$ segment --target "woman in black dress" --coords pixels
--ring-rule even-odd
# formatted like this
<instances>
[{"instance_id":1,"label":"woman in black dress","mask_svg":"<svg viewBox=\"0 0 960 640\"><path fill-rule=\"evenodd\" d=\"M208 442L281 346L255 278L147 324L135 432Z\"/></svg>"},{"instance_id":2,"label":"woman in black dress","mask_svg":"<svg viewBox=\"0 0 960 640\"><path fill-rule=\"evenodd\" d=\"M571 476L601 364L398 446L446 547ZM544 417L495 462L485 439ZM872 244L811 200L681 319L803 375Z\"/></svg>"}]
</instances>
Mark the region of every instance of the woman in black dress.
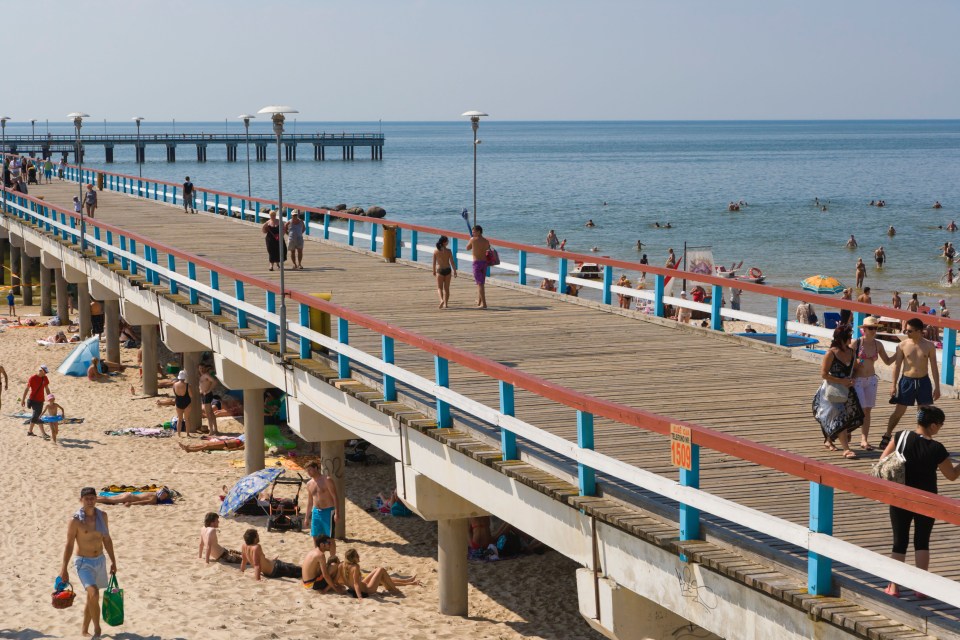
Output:
<instances>
[{"instance_id":1,"label":"woman in black dress","mask_svg":"<svg viewBox=\"0 0 960 640\"><path fill-rule=\"evenodd\" d=\"M850 347L852 328L848 325L840 325L835 329L830 348L822 360L821 373L824 383L815 395L812 404L813 415L820 424L824 437L824 447L829 450L836 451L835 441L839 440L845 458L858 458L857 454L849 447L850 433L863 424L864 414L858 398L853 388L853 370L856 363L856 351ZM828 385L836 386L846 392L841 399L828 399Z\"/></svg>"},{"instance_id":2,"label":"woman in black dress","mask_svg":"<svg viewBox=\"0 0 960 640\"><path fill-rule=\"evenodd\" d=\"M271 210L269 214L269 220L262 225L262 230L265 235L265 239L271 271L273 271L275 266L279 267L281 261L285 261L286 257L286 245L284 241L281 246L282 227L278 219L276 210Z\"/></svg>"},{"instance_id":3,"label":"woman in black dress","mask_svg":"<svg viewBox=\"0 0 960 640\"><path fill-rule=\"evenodd\" d=\"M905 459L905 485L938 494L937 470L948 480L953 481L960 477L960 464L955 465L950 461L948 452L943 445L933 439L940 431L945 421L943 410L933 406L924 406L917 411L917 427L912 431L901 431L890 441L883 453L883 457L891 455L898 446ZM904 563L908 546L911 522L914 526L915 566L928 571L930 558L929 543L935 518L914 513L891 505L889 509L893 533L892 558ZM901 596L896 583L889 583L885 593L897 597ZM922 599L927 596L915 591L916 598Z\"/></svg>"}]
</instances>

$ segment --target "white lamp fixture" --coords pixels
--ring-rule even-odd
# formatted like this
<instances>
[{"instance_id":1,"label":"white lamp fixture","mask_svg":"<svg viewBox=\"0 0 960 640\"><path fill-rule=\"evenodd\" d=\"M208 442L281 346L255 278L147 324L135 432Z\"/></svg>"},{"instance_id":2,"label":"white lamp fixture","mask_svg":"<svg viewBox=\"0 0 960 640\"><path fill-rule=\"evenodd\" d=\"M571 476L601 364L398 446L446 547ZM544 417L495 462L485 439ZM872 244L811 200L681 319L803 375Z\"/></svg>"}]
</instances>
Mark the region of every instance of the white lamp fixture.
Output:
<instances>
[{"instance_id":1,"label":"white lamp fixture","mask_svg":"<svg viewBox=\"0 0 960 640\"><path fill-rule=\"evenodd\" d=\"M481 142L477 135L479 126L480 118L489 116L488 114L477 110L463 112L462 117L468 117L472 124L474 153L473 174L473 226L477 225L477 199L476 195L477 191L477 147Z\"/></svg>"}]
</instances>

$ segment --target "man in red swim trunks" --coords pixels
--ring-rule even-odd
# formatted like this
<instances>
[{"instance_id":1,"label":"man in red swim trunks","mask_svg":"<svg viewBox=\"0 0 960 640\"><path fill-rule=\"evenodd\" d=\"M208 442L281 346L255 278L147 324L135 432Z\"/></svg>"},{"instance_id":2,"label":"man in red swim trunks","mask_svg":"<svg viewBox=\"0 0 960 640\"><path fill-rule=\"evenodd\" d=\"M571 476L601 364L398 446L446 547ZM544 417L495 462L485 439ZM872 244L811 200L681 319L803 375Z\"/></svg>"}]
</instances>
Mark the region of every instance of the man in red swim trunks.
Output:
<instances>
[{"instance_id":1,"label":"man in red swim trunks","mask_svg":"<svg viewBox=\"0 0 960 640\"><path fill-rule=\"evenodd\" d=\"M483 228L479 225L474 225L473 230L472 237L468 243L466 248L471 250L473 262L473 274L478 287L478 297L477 306L483 309L487 308L485 296L485 282L487 265L486 255L491 246L488 240L483 237Z\"/></svg>"},{"instance_id":2,"label":"man in red swim trunks","mask_svg":"<svg viewBox=\"0 0 960 640\"><path fill-rule=\"evenodd\" d=\"M38 373L30 377L24 390L21 402L22 406L29 407L32 411L29 430L27 435L31 436L35 435L33 431L35 425L39 425L42 436L45 439L49 438L40 419L41 412L42 412L46 395L50 393L49 380L47 376L48 368L46 365L40 365Z\"/></svg>"}]
</instances>

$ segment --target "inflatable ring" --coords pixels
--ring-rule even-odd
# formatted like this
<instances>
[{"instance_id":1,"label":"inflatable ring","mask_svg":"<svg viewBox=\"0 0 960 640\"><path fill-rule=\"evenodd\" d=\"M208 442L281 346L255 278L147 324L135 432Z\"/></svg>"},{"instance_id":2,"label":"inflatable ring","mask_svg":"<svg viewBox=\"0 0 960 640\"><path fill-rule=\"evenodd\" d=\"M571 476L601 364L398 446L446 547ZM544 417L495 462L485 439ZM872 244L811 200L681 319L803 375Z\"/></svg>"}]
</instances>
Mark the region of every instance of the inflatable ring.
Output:
<instances>
[{"instance_id":1,"label":"inflatable ring","mask_svg":"<svg viewBox=\"0 0 960 640\"><path fill-rule=\"evenodd\" d=\"M755 267L753 267L749 270L749 274L751 278L759 278L763 276L762 272L759 268Z\"/></svg>"}]
</instances>

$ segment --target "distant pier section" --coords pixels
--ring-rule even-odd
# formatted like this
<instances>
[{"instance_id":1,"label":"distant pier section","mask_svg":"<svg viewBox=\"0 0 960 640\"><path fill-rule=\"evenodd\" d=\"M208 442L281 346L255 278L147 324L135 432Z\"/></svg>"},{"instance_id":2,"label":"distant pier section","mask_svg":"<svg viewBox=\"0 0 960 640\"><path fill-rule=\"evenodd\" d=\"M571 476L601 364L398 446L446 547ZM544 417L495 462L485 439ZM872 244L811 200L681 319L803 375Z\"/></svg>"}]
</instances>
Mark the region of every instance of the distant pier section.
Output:
<instances>
[{"instance_id":1,"label":"distant pier section","mask_svg":"<svg viewBox=\"0 0 960 640\"><path fill-rule=\"evenodd\" d=\"M116 147L133 147L136 162L145 162L145 150L148 145L163 145L166 149L166 161L175 163L178 146L195 146L197 162L207 161L207 148L211 145L226 145L227 162L236 162L238 158L238 149L249 144L251 148L251 160L266 161L269 148L277 146L275 134L244 134L189 133L172 134L123 134L81 135L80 157L74 159L81 162L85 147L100 146L104 148L106 163L113 163ZM326 160L327 147L340 148L342 160L354 160L356 147L369 148L371 160L383 160L384 137L383 133L325 133L301 134L284 134L281 140L285 161L297 161L297 145L313 145L313 160L321 161ZM26 153L33 155L38 153L45 158L58 153L68 160L71 153L76 156L76 138L71 135L47 135L40 136L22 135L6 136L2 144L4 153Z\"/></svg>"}]
</instances>

